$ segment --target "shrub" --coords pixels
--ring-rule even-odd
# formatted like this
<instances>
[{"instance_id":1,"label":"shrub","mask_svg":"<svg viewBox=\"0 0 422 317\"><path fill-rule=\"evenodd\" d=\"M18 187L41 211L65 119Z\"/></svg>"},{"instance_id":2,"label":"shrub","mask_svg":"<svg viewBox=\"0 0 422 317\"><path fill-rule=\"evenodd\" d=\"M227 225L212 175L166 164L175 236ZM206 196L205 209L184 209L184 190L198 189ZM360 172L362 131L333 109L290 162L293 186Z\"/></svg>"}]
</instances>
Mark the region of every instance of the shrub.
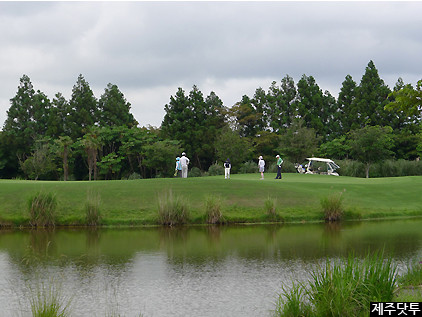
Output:
<instances>
[{"instance_id":1,"label":"shrub","mask_svg":"<svg viewBox=\"0 0 422 317\"><path fill-rule=\"evenodd\" d=\"M223 166L216 163L209 167L208 174L210 176L224 175L225 174L225 170Z\"/></svg>"},{"instance_id":2,"label":"shrub","mask_svg":"<svg viewBox=\"0 0 422 317\"><path fill-rule=\"evenodd\" d=\"M344 191L339 193L334 193L326 197L321 198L320 202L324 213L324 218L326 222L336 221L340 220L344 212L342 202L343 198L342 195Z\"/></svg>"},{"instance_id":3,"label":"shrub","mask_svg":"<svg viewBox=\"0 0 422 317\"><path fill-rule=\"evenodd\" d=\"M89 226L95 226L100 225L101 220L100 205L101 199L99 194L98 193L88 192L87 196L87 200L85 204L85 216L86 224Z\"/></svg>"},{"instance_id":4,"label":"shrub","mask_svg":"<svg viewBox=\"0 0 422 317\"><path fill-rule=\"evenodd\" d=\"M39 192L32 197L28 200L28 204L30 217L30 226L43 227L54 226L55 224L56 212L57 202L55 194L49 193Z\"/></svg>"},{"instance_id":5,"label":"shrub","mask_svg":"<svg viewBox=\"0 0 422 317\"><path fill-rule=\"evenodd\" d=\"M252 161L250 161L243 163L243 164L240 168L239 172L244 174L245 173L257 173L258 171L258 167L257 163Z\"/></svg>"},{"instance_id":6,"label":"shrub","mask_svg":"<svg viewBox=\"0 0 422 317\"><path fill-rule=\"evenodd\" d=\"M192 168L188 174L188 177L201 177L202 175L202 174L201 170L197 167L192 167Z\"/></svg>"},{"instance_id":7,"label":"shrub","mask_svg":"<svg viewBox=\"0 0 422 317\"><path fill-rule=\"evenodd\" d=\"M362 163L357 161L349 160L340 160L335 162L341 167L337 171L340 175L344 176L359 177L365 177L365 165Z\"/></svg>"},{"instance_id":8,"label":"shrub","mask_svg":"<svg viewBox=\"0 0 422 317\"><path fill-rule=\"evenodd\" d=\"M222 223L223 221L223 217L221 205L221 197L217 197L211 195L206 197L205 201L206 219L207 223L211 224Z\"/></svg>"},{"instance_id":9,"label":"shrub","mask_svg":"<svg viewBox=\"0 0 422 317\"><path fill-rule=\"evenodd\" d=\"M282 173L297 173L297 170L294 164L295 163L293 163L286 159L284 159L282 167Z\"/></svg>"},{"instance_id":10,"label":"shrub","mask_svg":"<svg viewBox=\"0 0 422 317\"><path fill-rule=\"evenodd\" d=\"M142 176L138 173L134 172L132 173L128 176L127 180L135 180L142 179Z\"/></svg>"},{"instance_id":11,"label":"shrub","mask_svg":"<svg viewBox=\"0 0 422 317\"><path fill-rule=\"evenodd\" d=\"M184 224L188 222L189 216L189 210L187 202L182 197L178 196L174 196L172 190L168 190L170 191L165 192L158 197L158 220L160 224L170 226Z\"/></svg>"}]
</instances>

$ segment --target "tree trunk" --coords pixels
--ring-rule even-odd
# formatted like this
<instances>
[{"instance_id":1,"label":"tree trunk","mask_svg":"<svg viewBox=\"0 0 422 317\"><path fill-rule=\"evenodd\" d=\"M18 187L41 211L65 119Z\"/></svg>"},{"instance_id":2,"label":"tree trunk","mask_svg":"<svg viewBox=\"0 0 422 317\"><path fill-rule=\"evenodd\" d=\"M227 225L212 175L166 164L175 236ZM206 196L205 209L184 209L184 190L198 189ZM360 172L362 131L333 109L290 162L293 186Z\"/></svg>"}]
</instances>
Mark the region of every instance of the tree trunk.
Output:
<instances>
[{"instance_id":1,"label":"tree trunk","mask_svg":"<svg viewBox=\"0 0 422 317\"><path fill-rule=\"evenodd\" d=\"M369 174L370 164L367 164L366 167L365 171L366 173L366 178L369 178Z\"/></svg>"},{"instance_id":2,"label":"tree trunk","mask_svg":"<svg viewBox=\"0 0 422 317\"><path fill-rule=\"evenodd\" d=\"M64 177L64 181L67 181L68 179L68 151L66 146L64 147L63 156L63 165Z\"/></svg>"}]
</instances>

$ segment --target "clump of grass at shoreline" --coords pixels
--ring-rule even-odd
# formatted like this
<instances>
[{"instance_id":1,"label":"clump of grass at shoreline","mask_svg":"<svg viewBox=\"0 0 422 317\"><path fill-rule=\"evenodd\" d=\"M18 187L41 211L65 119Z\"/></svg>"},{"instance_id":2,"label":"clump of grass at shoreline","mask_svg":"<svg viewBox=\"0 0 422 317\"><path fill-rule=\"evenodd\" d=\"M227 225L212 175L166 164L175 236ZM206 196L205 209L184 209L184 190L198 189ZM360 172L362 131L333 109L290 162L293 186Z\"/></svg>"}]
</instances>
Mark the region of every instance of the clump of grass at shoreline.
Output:
<instances>
[{"instance_id":1,"label":"clump of grass at shoreline","mask_svg":"<svg viewBox=\"0 0 422 317\"><path fill-rule=\"evenodd\" d=\"M158 220L159 224L169 226L179 225L188 223L189 217L189 209L187 201L183 197L174 195L172 190L167 191L158 196Z\"/></svg>"},{"instance_id":2,"label":"clump of grass at shoreline","mask_svg":"<svg viewBox=\"0 0 422 317\"><path fill-rule=\"evenodd\" d=\"M407 270L406 274L405 274L398 279L401 285L404 286L411 286L415 287L420 286L422 285L422 261L414 260L414 261L408 264L407 266Z\"/></svg>"},{"instance_id":3,"label":"clump of grass at shoreline","mask_svg":"<svg viewBox=\"0 0 422 317\"><path fill-rule=\"evenodd\" d=\"M264 209L267 216L270 221L275 221L277 220L277 216L276 207L277 200L268 196L264 203Z\"/></svg>"},{"instance_id":4,"label":"clump of grass at shoreline","mask_svg":"<svg viewBox=\"0 0 422 317\"><path fill-rule=\"evenodd\" d=\"M100 196L98 192L88 191L87 198L87 200L85 204L85 220L87 225L90 226L97 226L101 224L101 219L100 206L101 200Z\"/></svg>"},{"instance_id":5,"label":"clump of grass at shoreline","mask_svg":"<svg viewBox=\"0 0 422 317\"><path fill-rule=\"evenodd\" d=\"M320 203L322 207L324 214L324 218L326 222L339 221L342 217L344 213L343 202L343 197L342 195L344 191L343 192L337 193L333 193L326 197L321 198Z\"/></svg>"},{"instance_id":6,"label":"clump of grass at shoreline","mask_svg":"<svg viewBox=\"0 0 422 317\"><path fill-rule=\"evenodd\" d=\"M325 267L320 268L311 272L311 278L308 284L303 283L294 285L290 290L283 288L284 293L280 294L275 313L276 316L359 316L364 315L367 311L371 301L376 301L385 302L392 301L396 284L396 278L397 266L392 264L391 259L384 260L382 252L378 252L373 255L369 255L361 261L350 254L346 260L336 262L326 261Z\"/></svg>"},{"instance_id":7,"label":"clump of grass at shoreline","mask_svg":"<svg viewBox=\"0 0 422 317\"><path fill-rule=\"evenodd\" d=\"M57 200L55 195L51 193L40 192L29 198L28 203L29 212L30 218L30 225L37 227L49 227L55 225L56 214Z\"/></svg>"},{"instance_id":8,"label":"clump of grass at shoreline","mask_svg":"<svg viewBox=\"0 0 422 317\"><path fill-rule=\"evenodd\" d=\"M220 196L208 195L205 199L205 208L206 222L209 224L215 224L224 222L223 217L222 208L221 203L222 205L222 201Z\"/></svg>"}]
</instances>

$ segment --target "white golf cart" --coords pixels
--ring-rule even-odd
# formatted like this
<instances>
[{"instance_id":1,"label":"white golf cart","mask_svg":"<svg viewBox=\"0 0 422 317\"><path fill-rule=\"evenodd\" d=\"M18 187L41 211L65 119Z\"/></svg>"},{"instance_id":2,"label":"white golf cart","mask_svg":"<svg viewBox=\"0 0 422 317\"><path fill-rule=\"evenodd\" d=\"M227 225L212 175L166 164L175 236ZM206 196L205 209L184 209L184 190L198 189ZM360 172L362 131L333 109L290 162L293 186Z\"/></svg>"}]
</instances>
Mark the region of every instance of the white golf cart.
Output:
<instances>
[{"instance_id":1,"label":"white golf cart","mask_svg":"<svg viewBox=\"0 0 422 317\"><path fill-rule=\"evenodd\" d=\"M339 176L339 175L335 170L339 168L340 168L335 162L330 159L321 158L317 158L313 157L314 158L305 158L308 162L303 165L296 164L295 166L298 172L302 174L323 174L328 175Z\"/></svg>"}]
</instances>

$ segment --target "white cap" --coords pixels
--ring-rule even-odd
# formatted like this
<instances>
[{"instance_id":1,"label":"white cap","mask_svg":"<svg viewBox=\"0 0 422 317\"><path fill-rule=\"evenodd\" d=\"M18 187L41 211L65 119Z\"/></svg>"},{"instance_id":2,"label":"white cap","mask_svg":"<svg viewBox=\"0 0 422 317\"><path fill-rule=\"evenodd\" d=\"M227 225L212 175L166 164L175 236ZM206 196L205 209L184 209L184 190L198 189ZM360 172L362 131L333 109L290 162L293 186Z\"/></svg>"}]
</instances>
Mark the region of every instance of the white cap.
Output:
<instances>
[{"instance_id":1,"label":"white cap","mask_svg":"<svg viewBox=\"0 0 422 317\"><path fill-rule=\"evenodd\" d=\"M279 158L281 156L277 155L276 154L276 158Z\"/></svg>"},{"instance_id":2,"label":"white cap","mask_svg":"<svg viewBox=\"0 0 422 317\"><path fill-rule=\"evenodd\" d=\"M182 152L182 156L185 155L187 154L184 152Z\"/></svg>"},{"instance_id":3,"label":"white cap","mask_svg":"<svg viewBox=\"0 0 422 317\"><path fill-rule=\"evenodd\" d=\"M261 156L259 156L259 159L263 159L263 157Z\"/></svg>"}]
</instances>

